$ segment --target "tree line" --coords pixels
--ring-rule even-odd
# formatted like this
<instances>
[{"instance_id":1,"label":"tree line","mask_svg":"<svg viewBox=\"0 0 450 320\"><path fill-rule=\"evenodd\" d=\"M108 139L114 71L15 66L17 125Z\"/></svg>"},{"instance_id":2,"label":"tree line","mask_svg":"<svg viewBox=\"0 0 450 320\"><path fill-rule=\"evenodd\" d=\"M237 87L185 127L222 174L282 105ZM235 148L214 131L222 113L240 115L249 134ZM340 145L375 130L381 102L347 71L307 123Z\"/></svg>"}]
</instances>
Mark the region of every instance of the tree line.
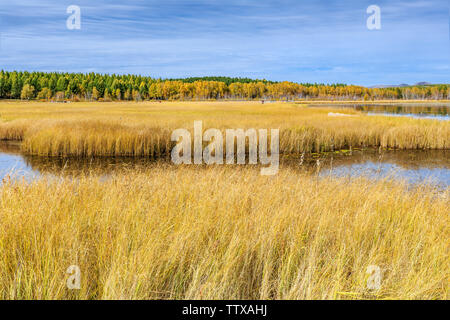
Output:
<instances>
[{"instance_id":1,"label":"tree line","mask_svg":"<svg viewBox=\"0 0 450 320\"><path fill-rule=\"evenodd\" d=\"M48 100L97 101L133 100L137 101L146 100L197 100L220 99L251 100L260 99L283 100L307 99L346 100L410 99L437 100L450 98L450 85L436 85L389 88L368 88L360 86L340 84L322 84L283 82L277 82L244 78L212 77L177 79L157 79L135 75L124 75L91 73L87 74L80 73L34 72L0 71L0 99Z\"/></svg>"}]
</instances>

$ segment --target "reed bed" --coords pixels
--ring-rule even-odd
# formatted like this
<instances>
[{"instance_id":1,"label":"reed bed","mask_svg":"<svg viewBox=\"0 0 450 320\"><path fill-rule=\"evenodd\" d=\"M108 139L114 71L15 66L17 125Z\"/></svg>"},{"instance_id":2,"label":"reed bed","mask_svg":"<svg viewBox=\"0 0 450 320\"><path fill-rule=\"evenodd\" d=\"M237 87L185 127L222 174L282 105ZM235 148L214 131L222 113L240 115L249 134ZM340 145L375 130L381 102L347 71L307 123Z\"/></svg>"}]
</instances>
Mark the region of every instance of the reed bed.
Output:
<instances>
[{"instance_id":1,"label":"reed bed","mask_svg":"<svg viewBox=\"0 0 450 320\"><path fill-rule=\"evenodd\" d=\"M164 155L169 155L174 144L171 140L171 133L176 127L128 124L123 124L112 121L56 121L36 130L29 130L23 140L22 149L26 154L44 156L74 156L78 157L111 156L160 157ZM354 121L335 121L331 123L319 122L309 122L295 127L277 126L280 130L280 153L285 154L300 154L304 152L324 152L345 149L352 147L378 147L400 149L447 149L450 138L450 128L447 124L435 123L422 124L417 122L406 125L390 126L383 123L371 126L366 123ZM224 137L226 127L218 123L212 128L220 128ZM192 133L192 124L187 128ZM241 124L237 124L238 128L245 127Z\"/></svg>"},{"instance_id":2,"label":"reed bed","mask_svg":"<svg viewBox=\"0 0 450 320\"><path fill-rule=\"evenodd\" d=\"M377 147L401 149L447 149L450 138L450 124L446 121L380 117L370 117L354 111L344 111L331 108L308 108L302 105L282 103L263 105L257 103L215 102L196 103L192 102L152 103L73 103L65 106L42 103L32 103L2 102L0 106L0 113L2 121L0 125L0 139L9 140L23 140L23 152L31 155L52 156L74 156L78 157L111 156L160 157L167 154L174 144L170 140L170 134L174 129L181 128L192 129L194 120L202 120L205 128L217 128L223 131L228 128L280 129L280 152L288 154L329 151L354 147ZM346 113L351 117L329 117L328 112Z\"/></svg>"},{"instance_id":3,"label":"reed bed","mask_svg":"<svg viewBox=\"0 0 450 320\"><path fill-rule=\"evenodd\" d=\"M21 146L22 149L26 154L44 156L61 156L94 157L121 156L142 157L158 158L170 154L172 143L170 140L171 131L166 128L154 128L145 126L127 125L111 122L89 121L65 122L57 121L49 125L38 129L26 136Z\"/></svg>"},{"instance_id":4,"label":"reed bed","mask_svg":"<svg viewBox=\"0 0 450 320\"><path fill-rule=\"evenodd\" d=\"M447 299L449 268L448 245L449 223L448 208L449 190L436 190L426 186L410 189L401 183L385 181L371 182L363 179L349 180L332 178L320 179L285 168L275 177L260 176L259 169L250 167L177 167L159 165L150 170L117 172L106 180L97 176L85 176L74 179L44 178L32 183L4 181L0 193L0 299ZM68 290L66 270L72 264L81 268L81 290ZM373 290L367 289L368 265L378 265L382 271L381 289Z\"/></svg>"}]
</instances>

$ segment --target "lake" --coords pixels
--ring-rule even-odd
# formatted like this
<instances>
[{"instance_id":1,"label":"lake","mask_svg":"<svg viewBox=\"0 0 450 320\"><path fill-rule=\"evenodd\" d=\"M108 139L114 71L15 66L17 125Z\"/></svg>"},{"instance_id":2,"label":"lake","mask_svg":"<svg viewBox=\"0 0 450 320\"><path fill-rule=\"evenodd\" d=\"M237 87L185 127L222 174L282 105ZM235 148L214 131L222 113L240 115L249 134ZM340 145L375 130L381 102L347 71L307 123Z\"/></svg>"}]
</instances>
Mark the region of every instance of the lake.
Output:
<instances>
[{"instance_id":1,"label":"lake","mask_svg":"<svg viewBox=\"0 0 450 320\"><path fill-rule=\"evenodd\" d=\"M450 104L394 104L332 104L320 104L316 105L314 104L309 107L327 107L347 109L351 109L362 112L370 116L381 116L402 117L406 117L424 119L431 119L445 121L450 120L449 112L450 110Z\"/></svg>"},{"instance_id":2,"label":"lake","mask_svg":"<svg viewBox=\"0 0 450 320\"><path fill-rule=\"evenodd\" d=\"M450 151L445 150L412 151L362 150L357 149L350 151L320 154L314 154L303 159L296 157L280 157L280 167L287 166L309 171L322 177L330 176L345 177L358 177L362 176L372 179L393 179L405 181L411 184L417 184L425 182L444 188L450 187ZM44 174L55 176L64 176L92 172L106 176L120 169L150 168L155 165L156 161L143 158L105 158L87 159L34 157L23 155L20 150L20 144L12 142L1 142L0 147L0 179L10 176L16 179L24 178L29 181L37 179ZM171 162L164 160L166 164Z\"/></svg>"}]
</instances>

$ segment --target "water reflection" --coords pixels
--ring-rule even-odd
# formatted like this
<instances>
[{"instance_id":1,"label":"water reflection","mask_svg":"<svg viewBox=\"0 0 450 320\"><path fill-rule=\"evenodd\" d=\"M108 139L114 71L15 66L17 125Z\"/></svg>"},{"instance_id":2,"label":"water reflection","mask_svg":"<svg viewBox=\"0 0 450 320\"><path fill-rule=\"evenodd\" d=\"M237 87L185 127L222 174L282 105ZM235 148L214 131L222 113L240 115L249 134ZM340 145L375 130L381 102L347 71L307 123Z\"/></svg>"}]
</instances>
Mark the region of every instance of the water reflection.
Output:
<instances>
[{"instance_id":1,"label":"water reflection","mask_svg":"<svg viewBox=\"0 0 450 320\"><path fill-rule=\"evenodd\" d=\"M417 118L427 118L438 120L450 120L449 112L450 106L449 104L435 104L431 105L421 104L396 105L376 104L364 105L366 104L348 104L330 105L325 104L323 105L310 105L313 107L329 107L336 108L351 109L365 113L369 115L399 116Z\"/></svg>"},{"instance_id":2,"label":"water reflection","mask_svg":"<svg viewBox=\"0 0 450 320\"><path fill-rule=\"evenodd\" d=\"M450 151L444 150L414 151L382 151L369 149L371 150L363 150L346 151L324 154L315 154L307 156L302 159L298 157L284 157L280 158L281 167L292 167L324 176L347 176L351 177L364 176L373 179L391 178L405 180L412 184L427 182L446 188L450 186ZM35 179L44 174L55 176L75 176L81 173L87 173L91 172L100 175L106 176L116 171L126 169L144 169L163 164L168 166L172 165L168 158L157 161L140 158L112 158L80 159L71 158L65 159L24 156L20 152L20 145L16 143L0 143L0 180L7 175L11 175L15 178Z\"/></svg>"},{"instance_id":3,"label":"water reflection","mask_svg":"<svg viewBox=\"0 0 450 320\"><path fill-rule=\"evenodd\" d=\"M19 143L4 142L0 142L0 180L2 180L7 176L8 176L14 179L24 178L27 180L32 180L40 176L39 171L32 168L32 167L24 158L20 153L20 147Z\"/></svg>"},{"instance_id":4,"label":"water reflection","mask_svg":"<svg viewBox=\"0 0 450 320\"><path fill-rule=\"evenodd\" d=\"M363 152L355 152L350 156L339 157L329 156L322 161L323 164L320 170L320 176L326 176L331 175L341 177L346 177L363 176L372 179L393 179L404 180L411 184L417 184L424 183L436 185L440 187L446 188L450 186L450 152L446 150L412 151L385 151L379 152L367 150Z\"/></svg>"}]
</instances>

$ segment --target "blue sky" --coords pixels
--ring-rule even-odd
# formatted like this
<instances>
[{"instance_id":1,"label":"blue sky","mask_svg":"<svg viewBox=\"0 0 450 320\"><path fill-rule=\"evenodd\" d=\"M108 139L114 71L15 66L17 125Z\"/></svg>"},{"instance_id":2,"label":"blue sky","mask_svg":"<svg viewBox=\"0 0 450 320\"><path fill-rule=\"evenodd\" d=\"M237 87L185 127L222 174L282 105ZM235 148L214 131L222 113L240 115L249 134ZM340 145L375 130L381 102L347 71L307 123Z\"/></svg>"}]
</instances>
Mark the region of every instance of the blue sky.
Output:
<instances>
[{"instance_id":1,"label":"blue sky","mask_svg":"<svg viewBox=\"0 0 450 320\"><path fill-rule=\"evenodd\" d=\"M270 1L262 0L192 1L166 0L162 1L50 0L33 1L29 0L0 1L0 69L11 70L119 73L130 73L166 78L215 75L261 78L279 81L342 83L365 85L411 83L426 81L437 83L450 83L449 0L330 0L286 0ZM81 9L81 30L68 30L66 26L68 5L78 5ZM381 30L367 30L367 7L374 4L381 8Z\"/></svg>"}]
</instances>

